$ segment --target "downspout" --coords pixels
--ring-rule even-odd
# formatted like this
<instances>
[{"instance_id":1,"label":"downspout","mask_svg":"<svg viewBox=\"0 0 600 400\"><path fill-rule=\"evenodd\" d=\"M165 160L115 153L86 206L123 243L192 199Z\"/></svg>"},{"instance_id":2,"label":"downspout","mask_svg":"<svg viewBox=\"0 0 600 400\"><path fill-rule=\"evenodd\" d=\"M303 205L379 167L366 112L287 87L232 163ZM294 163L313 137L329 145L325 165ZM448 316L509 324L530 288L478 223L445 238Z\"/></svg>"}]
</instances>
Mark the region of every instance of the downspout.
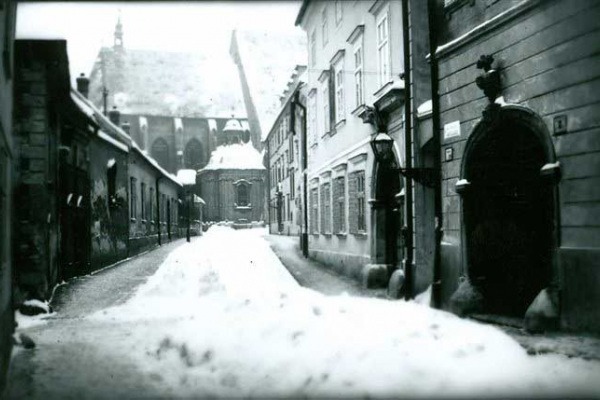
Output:
<instances>
[{"instance_id":1,"label":"downspout","mask_svg":"<svg viewBox=\"0 0 600 400\"><path fill-rule=\"evenodd\" d=\"M443 232L442 227L443 225L441 175L441 162L440 115L438 86L439 82L438 77L438 64L436 56L436 50L438 41L436 0L428 0L429 53L430 57L432 113L432 127L433 131L432 144L434 151L433 169L437 175L434 181L435 186L434 193L435 235L434 257L432 291L432 304L434 308L441 308L441 241Z\"/></svg>"},{"instance_id":2,"label":"downspout","mask_svg":"<svg viewBox=\"0 0 600 400\"><path fill-rule=\"evenodd\" d=\"M162 177L163 176L158 176L155 181L156 191L156 195L157 213L156 217L157 225L157 230L158 246L162 245L161 241L160 214L160 202L159 185L159 181Z\"/></svg>"},{"instance_id":3,"label":"downspout","mask_svg":"<svg viewBox=\"0 0 600 400\"><path fill-rule=\"evenodd\" d=\"M267 218L269 230L269 234L272 234L271 221L272 221L271 216L272 211L271 210L270 194L271 186L271 149L269 137L268 136L265 142L266 146L267 162L268 167L267 170L267 191L266 195L267 203Z\"/></svg>"},{"instance_id":4,"label":"downspout","mask_svg":"<svg viewBox=\"0 0 600 400\"><path fill-rule=\"evenodd\" d=\"M404 52L404 74L405 90L404 103L405 163L405 167L409 172L412 168L412 123L411 78L410 55L409 9L408 0L402 0L403 54ZM405 299L408 300L412 299L414 294L414 275L413 271L414 255L413 233L414 229L413 224L413 179L406 175L405 180L405 225L403 231L403 236L405 243L405 258L404 262L405 276Z\"/></svg>"},{"instance_id":5,"label":"downspout","mask_svg":"<svg viewBox=\"0 0 600 400\"><path fill-rule=\"evenodd\" d=\"M301 133L302 151L302 163L301 163L303 179L303 211L302 248L303 257L308 258L308 213L307 190L307 163L306 120L307 108L299 102L300 91L296 91L293 103L302 109L302 129Z\"/></svg>"}]
</instances>

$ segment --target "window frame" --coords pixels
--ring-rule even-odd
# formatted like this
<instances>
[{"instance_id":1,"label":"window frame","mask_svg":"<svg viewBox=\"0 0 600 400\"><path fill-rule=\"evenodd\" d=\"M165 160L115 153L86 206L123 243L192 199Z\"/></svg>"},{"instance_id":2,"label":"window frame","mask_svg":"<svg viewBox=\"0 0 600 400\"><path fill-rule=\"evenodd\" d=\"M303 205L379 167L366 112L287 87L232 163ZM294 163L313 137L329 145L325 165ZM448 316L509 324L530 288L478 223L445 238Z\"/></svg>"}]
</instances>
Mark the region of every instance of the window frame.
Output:
<instances>
[{"instance_id":1,"label":"window frame","mask_svg":"<svg viewBox=\"0 0 600 400\"><path fill-rule=\"evenodd\" d=\"M344 76L344 57L342 56L334 65L334 75L335 105L335 120L336 124L344 120L345 120L345 99Z\"/></svg>"},{"instance_id":2,"label":"window frame","mask_svg":"<svg viewBox=\"0 0 600 400\"><path fill-rule=\"evenodd\" d=\"M376 21L376 44L377 54L378 82L380 88L389 82L391 78L391 65L390 42L390 28L389 7L387 9L381 12ZM380 26L385 22L385 29L380 30ZM385 37L380 36L380 32L384 32Z\"/></svg>"},{"instance_id":3,"label":"window frame","mask_svg":"<svg viewBox=\"0 0 600 400\"><path fill-rule=\"evenodd\" d=\"M357 108L364 104L365 104L364 87L364 76L363 72L364 64L364 51L362 37L361 37L354 46L353 50L354 66L354 78L355 100L355 107ZM357 63L357 52L360 56L359 57L360 63Z\"/></svg>"}]
</instances>

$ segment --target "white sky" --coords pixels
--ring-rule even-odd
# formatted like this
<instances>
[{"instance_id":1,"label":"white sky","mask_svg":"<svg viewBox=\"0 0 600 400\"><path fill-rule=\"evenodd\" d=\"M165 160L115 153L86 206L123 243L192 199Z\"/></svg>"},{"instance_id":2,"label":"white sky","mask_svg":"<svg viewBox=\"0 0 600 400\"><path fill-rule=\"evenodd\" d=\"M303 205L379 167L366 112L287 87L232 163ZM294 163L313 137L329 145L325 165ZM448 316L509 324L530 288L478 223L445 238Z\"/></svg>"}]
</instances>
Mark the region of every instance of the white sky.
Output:
<instances>
[{"instance_id":1,"label":"white sky","mask_svg":"<svg viewBox=\"0 0 600 400\"><path fill-rule=\"evenodd\" d=\"M72 79L83 71L88 76L101 46L112 46L114 29L120 10L124 33L124 44L126 48L135 48L180 51L200 51L212 54L216 58L227 57L231 30L235 28L253 30L271 31L275 34L282 31L298 31L294 23L301 1L254 2L248 1L189 1L185 2L95 2L19 3L17 11L17 38L45 39L50 38L67 39Z\"/></svg>"}]
</instances>

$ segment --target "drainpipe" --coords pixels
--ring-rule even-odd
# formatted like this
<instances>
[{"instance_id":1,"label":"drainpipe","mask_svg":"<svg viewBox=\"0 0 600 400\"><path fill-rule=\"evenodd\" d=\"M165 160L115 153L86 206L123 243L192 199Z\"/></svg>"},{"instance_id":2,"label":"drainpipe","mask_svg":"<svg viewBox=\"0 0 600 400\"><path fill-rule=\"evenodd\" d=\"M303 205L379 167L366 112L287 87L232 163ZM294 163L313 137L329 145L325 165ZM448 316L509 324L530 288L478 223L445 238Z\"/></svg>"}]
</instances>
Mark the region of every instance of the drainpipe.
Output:
<instances>
[{"instance_id":1,"label":"drainpipe","mask_svg":"<svg viewBox=\"0 0 600 400\"><path fill-rule=\"evenodd\" d=\"M302 166L303 184L303 218L302 241L302 252L304 257L308 259L308 214L307 191L307 163L306 120L307 108L299 102L299 98L300 92L297 90L292 104L301 108L302 110L302 130L301 134L302 152L302 161L301 168Z\"/></svg>"},{"instance_id":2,"label":"drainpipe","mask_svg":"<svg viewBox=\"0 0 600 400\"><path fill-rule=\"evenodd\" d=\"M404 63L404 74L405 90L404 107L405 119L404 123L405 143L405 167L408 171L412 169L412 122L411 79L409 23L408 8L408 0L402 0L402 15L403 37ZM405 225L403 229L403 236L405 244L405 299L409 300L413 298L414 286L413 265L414 261L413 226L413 180L409 177L405 177Z\"/></svg>"},{"instance_id":3,"label":"drainpipe","mask_svg":"<svg viewBox=\"0 0 600 400\"><path fill-rule=\"evenodd\" d=\"M436 0L428 0L429 52L430 56L432 115L432 126L433 132L432 143L434 150L434 170L438 177L434 181L435 186L434 193L435 235L434 258L432 292L432 304L434 308L441 308L441 246L443 219L442 207L441 168L441 163L440 114L438 88L438 64L436 56L436 50L438 42L438 24Z\"/></svg>"},{"instance_id":4,"label":"drainpipe","mask_svg":"<svg viewBox=\"0 0 600 400\"><path fill-rule=\"evenodd\" d=\"M160 202L159 185L159 181L162 177L163 176L158 176L160 177L157 177L155 182L156 190L156 195L157 213L156 217L157 225L158 243L159 247L162 244L161 241L160 214Z\"/></svg>"},{"instance_id":5,"label":"drainpipe","mask_svg":"<svg viewBox=\"0 0 600 400\"><path fill-rule=\"evenodd\" d=\"M271 215L272 211L271 210L271 201L270 197L271 183L271 149L269 137L267 137L266 143L267 165L267 178L266 176L267 184L266 198L267 200L267 219L269 230L269 234L272 234L271 221L272 220Z\"/></svg>"}]
</instances>

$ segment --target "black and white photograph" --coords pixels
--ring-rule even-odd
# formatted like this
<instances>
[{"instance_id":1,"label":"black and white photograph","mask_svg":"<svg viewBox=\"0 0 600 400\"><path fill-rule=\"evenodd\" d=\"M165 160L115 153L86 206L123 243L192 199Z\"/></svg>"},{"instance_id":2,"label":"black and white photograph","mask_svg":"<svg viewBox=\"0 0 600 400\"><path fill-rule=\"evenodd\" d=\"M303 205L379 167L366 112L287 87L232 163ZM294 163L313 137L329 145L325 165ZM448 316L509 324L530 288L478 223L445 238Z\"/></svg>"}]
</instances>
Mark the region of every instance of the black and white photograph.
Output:
<instances>
[{"instance_id":1,"label":"black and white photograph","mask_svg":"<svg viewBox=\"0 0 600 400\"><path fill-rule=\"evenodd\" d=\"M298 0L28 1L0 0L0 399L317 399L600 398L600 0Z\"/></svg>"}]
</instances>

